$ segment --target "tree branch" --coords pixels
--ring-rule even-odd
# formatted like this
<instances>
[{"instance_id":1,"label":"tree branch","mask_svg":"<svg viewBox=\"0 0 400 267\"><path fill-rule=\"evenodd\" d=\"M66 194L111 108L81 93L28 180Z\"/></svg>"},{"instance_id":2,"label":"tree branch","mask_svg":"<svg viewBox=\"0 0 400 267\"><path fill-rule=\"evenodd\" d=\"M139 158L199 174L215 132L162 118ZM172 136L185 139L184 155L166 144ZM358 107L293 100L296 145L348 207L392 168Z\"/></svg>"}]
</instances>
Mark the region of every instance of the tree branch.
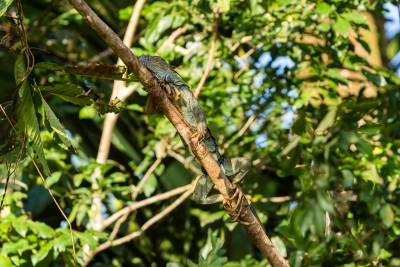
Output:
<instances>
[{"instance_id":1,"label":"tree branch","mask_svg":"<svg viewBox=\"0 0 400 267\"><path fill-rule=\"evenodd\" d=\"M188 145L189 149L193 152L197 159L214 182L215 186L221 193L225 199L229 199L234 198L234 192L231 188L231 183L211 154L204 142L198 144L194 142L191 137L195 136L195 132L182 117L182 115L171 102L154 77L138 60L119 38L95 13L83 0L68 0L71 5L79 12L86 21L97 33L115 52L143 85L146 90L166 116L175 127L182 138ZM288 264L280 254L269 239L255 214L250 210L250 206L244 198L241 210L241 221L255 222L243 225L256 245L267 259L272 266L289 266Z\"/></svg>"}]
</instances>

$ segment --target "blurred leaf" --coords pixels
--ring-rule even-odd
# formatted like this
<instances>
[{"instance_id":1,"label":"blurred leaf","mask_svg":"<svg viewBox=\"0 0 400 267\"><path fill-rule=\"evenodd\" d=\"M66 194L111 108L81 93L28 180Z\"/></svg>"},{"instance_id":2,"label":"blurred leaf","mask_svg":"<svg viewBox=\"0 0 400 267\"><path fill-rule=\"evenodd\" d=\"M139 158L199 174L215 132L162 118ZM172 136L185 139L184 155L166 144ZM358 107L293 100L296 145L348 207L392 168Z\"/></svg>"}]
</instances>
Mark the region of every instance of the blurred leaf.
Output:
<instances>
[{"instance_id":1,"label":"blurred leaf","mask_svg":"<svg viewBox=\"0 0 400 267\"><path fill-rule=\"evenodd\" d=\"M319 191L317 191L317 197L318 203L322 210L325 211L330 212L328 213L333 213L334 211L332 200L330 196L327 192Z\"/></svg>"},{"instance_id":2,"label":"blurred leaf","mask_svg":"<svg viewBox=\"0 0 400 267\"><path fill-rule=\"evenodd\" d=\"M52 249L53 247L53 241L50 241L43 246L40 249L37 253L32 255L31 258L33 267L34 266L35 266L46 258L46 257Z\"/></svg>"},{"instance_id":3,"label":"blurred leaf","mask_svg":"<svg viewBox=\"0 0 400 267\"><path fill-rule=\"evenodd\" d=\"M376 74L374 74L368 71L364 70L362 70L362 72L367 79L367 80L371 81L374 85L379 86L385 86L387 83L385 79L382 75Z\"/></svg>"},{"instance_id":4,"label":"blurred leaf","mask_svg":"<svg viewBox=\"0 0 400 267\"><path fill-rule=\"evenodd\" d=\"M300 136L297 136L282 150L281 155L282 157L285 156L293 149L297 146L301 138Z\"/></svg>"},{"instance_id":5,"label":"blurred leaf","mask_svg":"<svg viewBox=\"0 0 400 267\"><path fill-rule=\"evenodd\" d=\"M364 14L353 12L351 13L342 13L341 16L345 18L347 20L351 22L353 22L359 24L367 25L367 20Z\"/></svg>"},{"instance_id":6,"label":"blurred leaf","mask_svg":"<svg viewBox=\"0 0 400 267\"><path fill-rule=\"evenodd\" d=\"M335 23L334 21L333 29L340 34L344 36L348 36L347 35L351 27L351 24L344 18L340 16L339 15L336 19Z\"/></svg>"},{"instance_id":7,"label":"blurred leaf","mask_svg":"<svg viewBox=\"0 0 400 267\"><path fill-rule=\"evenodd\" d=\"M49 239L53 238L55 234L54 229L44 223L40 222L36 222L33 224L37 232L37 233L40 238ZM32 225L31 227L33 227Z\"/></svg>"},{"instance_id":8,"label":"blurred leaf","mask_svg":"<svg viewBox=\"0 0 400 267\"><path fill-rule=\"evenodd\" d=\"M333 69L328 69L327 73L329 77L330 77L337 80L342 83L346 85L348 85L348 80L341 75L337 70Z\"/></svg>"},{"instance_id":9,"label":"blurred leaf","mask_svg":"<svg viewBox=\"0 0 400 267\"><path fill-rule=\"evenodd\" d=\"M126 106L127 105L116 97L115 99L111 100L110 100L109 104L105 104L102 99L97 99L94 107L100 115L104 115L106 113L114 113L118 114L121 111L125 110Z\"/></svg>"},{"instance_id":10,"label":"blurred leaf","mask_svg":"<svg viewBox=\"0 0 400 267\"><path fill-rule=\"evenodd\" d=\"M390 205L391 204L385 204L380 210L380 216L383 224L388 228L389 228L393 225L394 221L394 217L395 217L394 213Z\"/></svg>"},{"instance_id":11,"label":"blurred leaf","mask_svg":"<svg viewBox=\"0 0 400 267\"><path fill-rule=\"evenodd\" d=\"M157 188L158 182L156 177L155 174L151 173L146 182L143 186L140 192L143 192L146 197L148 197L152 195L152 194L155 190Z\"/></svg>"},{"instance_id":12,"label":"blurred leaf","mask_svg":"<svg viewBox=\"0 0 400 267\"><path fill-rule=\"evenodd\" d=\"M287 256L286 246L285 245L281 238L279 236L275 236L271 238L271 241L274 245L282 257L286 258Z\"/></svg>"},{"instance_id":13,"label":"blurred leaf","mask_svg":"<svg viewBox=\"0 0 400 267\"><path fill-rule=\"evenodd\" d=\"M219 7L224 13L229 11L230 7L230 0L217 0L218 5Z\"/></svg>"},{"instance_id":14,"label":"blurred leaf","mask_svg":"<svg viewBox=\"0 0 400 267\"><path fill-rule=\"evenodd\" d=\"M0 18L7 10L8 6L12 4L13 0L4 0L6 1L0 2Z\"/></svg>"},{"instance_id":15,"label":"blurred leaf","mask_svg":"<svg viewBox=\"0 0 400 267\"><path fill-rule=\"evenodd\" d=\"M97 247L98 247L99 243L96 239L96 237L89 233L77 233L77 236L82 246L85 245L87 245L91 248L89 249L93 249Z\"/></svg>"},{"instance_id":16,"label":"blurred leaf","mask_svg":"<svg viewBox=\"0 0 400 267\"><path fill-rule=\"evenodd\" d=\"M349 170L348 169L344 169L341 171L343 176L344 181L343 182L343 186L346 188L348 188L352 186L354 181L354 177L353 173Z\"/></svg>"},{"instance_id":17,"label":"blurred leaf","mask_svg":"<svg viewBox=\"0 0 400 267\"><path fill-rule=\"evenodd\" d=\"M77 152L73 146L63 127L56 116L55 115L50 107L41 95L42 104L44 108L45 113L45 117L43 119L48 132L53 134L53 137L59 146L73 154L77 154Z\"/></svg>"},{"instance_id":18,"label":"blurred leaf","mask_svg":"<svg viewBox=\"0 0 400 267\"><path fill-rule=\"evenodd\" d=\"M120 66L112 64L104 64L90 63L87 65L65 66L59 65L55 63L49 62L40 62L35 65L35 68L39 68L51 70L56 71L61 71L67 73L86 76L102 78L102 79L119 80L123 80L128 81L131 79L125 79L121 77L126 71L126 66Z\"/></svg>"},{"instance_id":19,"label":"blurred leaf","mask_svg":"<svg viewBox=\"0 0 400 267\"><path fill-rule=\"evenodd\" d=\"M319 124L317 128L316 127L315 132L320 134L324 131L328 129L330 127L335 123L336 115L336 109L332 109L328 111L328 112Z\"/></svg>"},{"instance_id":20,"label":"blurred leaf","mask_svg":"<svg viewBox=\"0 0 400 267\"><path fill-rule=\"evenodd\" d=\"M332 11L332 9L330 5L324 2L320 2L322 3L318 3L315 10L317 13L323 16L329 15Z\"/></svg>"},{"instance_id":21,"label":"blurred leaf","mask_svg":"<svg viewBox=\"0 0 400 267\"><path fill-rule=\"evenodd\" d=\"M26 222L26 218L22 217L19 218L13 221L12 224L16 231L17 232L23 237L25 237L27 232L28 232L28 224Z\"/></svg>"}]
</instances>

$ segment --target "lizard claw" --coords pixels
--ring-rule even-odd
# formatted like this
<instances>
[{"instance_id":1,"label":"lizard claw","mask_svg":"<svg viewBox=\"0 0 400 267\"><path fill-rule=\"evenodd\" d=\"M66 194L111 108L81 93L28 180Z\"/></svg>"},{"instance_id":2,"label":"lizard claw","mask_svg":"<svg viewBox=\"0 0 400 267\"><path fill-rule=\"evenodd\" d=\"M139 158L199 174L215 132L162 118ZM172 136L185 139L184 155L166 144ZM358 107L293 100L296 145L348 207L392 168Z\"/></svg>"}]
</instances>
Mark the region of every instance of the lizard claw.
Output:
<instances>
[{"instance_id":1,"label":"lizard claw","mask_svg":"<svg viewBox=\"0 0 400 267\"><path fill-rule=\"evenodd\" d=\"M246 222L239 219L239 217L241 217L247 213L246 209L243 213L244 198L248 199L242 192L235 183L231 183L230 189L235 191L233 195L229 198L224 198L223 201L223 205L227 212L230 216L236 216L230 221L233 222L238 222L244 225L250 225L255 223L255 219L253 222ZM236 198L237 198L237 200L234 206L232 208L231 201Z\"/></svg>"},{"instance_id":2,"label":"lizard claw","mask_svg":"<svg viewBox=\"0 0 400 267\"><path fill-rule=\"evenodd\" d=\"M173 86L172 87L172 88L174 92L173 91L173 95L172 97L174 101L178 101L180 94L179 90Z\"/></svg>"}]
</instances>

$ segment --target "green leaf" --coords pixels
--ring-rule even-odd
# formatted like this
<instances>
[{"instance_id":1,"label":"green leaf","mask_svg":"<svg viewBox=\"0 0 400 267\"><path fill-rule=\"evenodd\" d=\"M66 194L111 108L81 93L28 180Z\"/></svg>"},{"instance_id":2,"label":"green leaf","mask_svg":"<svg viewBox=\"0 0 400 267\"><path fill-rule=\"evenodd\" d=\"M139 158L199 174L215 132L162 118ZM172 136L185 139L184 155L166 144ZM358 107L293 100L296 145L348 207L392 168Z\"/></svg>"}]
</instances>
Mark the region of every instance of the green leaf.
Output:
<instances>
[{"instance_id":1,"label":"green leaf","mask_svg":"<svg viewBox=\"0 0 400 267\"><path fill-rule=\"evenodd\" d=\"M13 266L12 263L10 259L6 257L1 254L0 255L0 266L7 267L11 267Z\"/></svg>"},{"instance_id":2,"label":"green leaf","mask_svg":"<svg viewBox=\"0 0 400 267\"><path fill-rule=\"evenodd\" d=\"M390 260L393 254L386 250L382 248L381 251L380 249L379 259L386 260Z\"/></svg>"},{"instance_id":3,"label":"green leaf","mask_svg":"<svg viewBox=\"0 0 400 267\"><path fill-rule=\"evenodd\" d=\"M278 5L281 6L287 6L292 4L293 0L278 0Z\"/></svg>"},{"instance_id":4,"label":"green leaf","mask_svg":"<svg viewBox=\"0 0 400 267\"><path fill-rule=\"evenodd\" d=\"M5 255L12 254L17 254L21 255L24 251L31 249L30 248L28 241L25 239L19 239L18 241L10 243L4 243L2 246L1 254Z\"/></svg>"},{"instance_id":5,"label":"green leaf","mask_svg":"<svg viewBox=\"0 0 400 267\"><path fill-rule=\"evenodd\" d=\"M74 84L58 84L60 85L44 86L39 86L40 91L42 91L50 93L56 95L68 96L73 97L78 97L76 96L81 95L85 92L82 87L78 86Z\"/></svg>"},{"instance_id":6,"label":"green leaf","mask_svg":"<svg viewBox=\"0 0 400 267\"><path fill-rule=\"evenodd\" d=\"M144 108L141 106L137 104L129 104L131 105L127 105L126 108L126 109L131 110L137 111L140 112L144 112Z\"/></svg>"},{"instance_id":7,"label":"green leaf","mask_svg":"<svg viewBox=\"0 0 400 267\"><path fill-rule=\"evenodd\" d=\"M275 236L271 238L272 243L273 243L281 256L285 258L287 257L287 252L285 244L282 239L278 236Z\"/></svg>"},{"instance_id":8,"label":"green leaf","mask_svg":"<svg viewBox=\"0 0 400 267\"><path fill-rule=\"evenodd\" d=\"M141 190L141 192L143 192L146 197L150 197L153 192L154 192L157 187L158 183L156 176L152 173L149 177L146 182L143 186Z\"/></svg>"},{"instance_id":9,"label":"green leaf","mask_svg":"<svg viewBox=\"0 0 400 267\"><path fill-rule=\"evenodd\" d=\"M93 234L87 233L79 233L78 231L77 235L80 242L82 246L85 245L89 245L90 248L93 249L97 247L99 243L98 242Z\"/></svg>"},{"instance_id":10,"label":"green leaf","mask_svg":"<svg viewBox=\"0 0 400 267\"><path fill-rule=\"evenodd\" d=\"M228 12L230 9L230 0L217 0L217 4L218 6L222 11L224 13Z\"/></svg>"},{"instance_id":11,"label":"green leaf","mask_svg":"<svg viewBox=\"0 0 400 267\"><path fill-rule=\"evenodd\" d=\"M3 156L11 151L12 151L17 147L19 146L20 142L17 140L12 140L0 146L0 157Z\"/></svg>"},{"instance_id":12,"label":"green leaf","mask_svg":"<svg viewBox=\"0 0 400 267\"><path fill-rule=\"evenodd\" d=\"M292 129L293 133L300 136L304 133L306 132L306 122L305 113L303 112L301 112L298 116L294 123L293 124Z\"/></svg>"},{"instance_id":13,"label":"green leaf","mask_svg":"<svg viewBox=\"0 0 400 267\"><path fill-rule=\"evenodd\" d=\"M54 242L54 249L55 249L59 252L63 252L67 250L65 249L72 246L72 243L70 235L65 234L56 238Z\"/></svg>"},{"instance_id":14,"label":"green leaf","mask_svg":"<svg viewBox=\"0 0 400 267\"><path fill-rule=\"evenodd\" d=\"M54 243L51 239L50 241L40 248L40 250L35 254L31 255L31 259L33 266L37 265L39 262L43 261L52 249L53 247L53 243Z\"/></svg>"},{"instance_id":15,"label":"green leaf","mask_svg":"<svg viewBox=\"0 0 400 267\"><path fill-rule=\"evenodd\" d=\"M341 170L341 171L343 178L343 185L345 188L349 188L353 186L354 181L354 177L353 173L350 170L346 169Z\"/></svg>"},{"instance_id":16,"label":"green leaf","mask_svg":"<svg viewBox=\"0 0 400 267\"><path fill-rule=\"evenodd\" d=\"M84 90L80 87L76 85L72 84L59 84L61 85L47 86L40 86L38 87L40 91L44 91L54 95L61 98L66 101L70 102L77 105L84 106L88 106L92 104L92 97L93 91L88 91L87 93L83 94Z\"/></svg>"},{"instance_id":17,"label":"green leaf","mask_svg":"<svg viewBox=\"0 0 400 267\"><path fill-rule=\"evenodd\" d=\"M12 4L13 0L3 0L5 1L1 1L0 4L0 18L7 10L8 6Z\"/></svg>"},{"instance_id":18,"label":"green leaf","mask_svg":"<svg viewBox=\"0 0 400 267\"><path fill-rule=\"evenodd\" d=\"M297 147L298 144L301 138L300 136L296 136L282 151L280 156L286 156L290 151L296 147Z\"/></svg>"},{"instance_id":19,"label":"green leaf","mask_svg":"<svg viewBox=\"0 0 400 267\"><path fill-rule=\"evenodd\" d=\"M345 78L335 69L330 68L327 72L328 76L329 77L337 80L342 83L346 85L348 85L348 80Z\"/></svg>"},{"instance_id":20,"label":"green leaf","mask_svg":"<svg viewBox=\"0 0 400 267\"><path fill-rule=\"evenodd\" d=\"M79 118L82 119L91 119L95 117L98 114L96 110L92 107L85 106L87 107L83 107L79 112Z\"/></svg>"},{"instance_id":21,"label":"green leaf","mask_svg":"<svg viewBox=\"0 0 400 267\"><path fill-rule=\"evenodd\" d=\"M35 68L41 68L56 71L61 71L67 73L84 76L95 77L103 79L116 80L120 80L129 81L129 79L122 78L122 76L126 71L126 66L120 66L112 64L103 64L91 63L87 65L65 66L59 65L55 63L49 62L40 62L35 65Z\"/></svg>"},{"instance_id":22,"label":"green leaf","mask_svg":"<svg viewBox=\"0 0 400 267\"><path fill-rule=\"evenodd\" d=\"M316 233L321 236L323 236L325 231L326 221L326 216L325 211L322 210L318 204L313 210L314 220L313 218L313 223L315 227Z\"/></svg>"},{"instance_id":23,"label":"green leaf","mask_svg":"<svg viewBox=\"0 0 400 267\"><path fill-rule=\"evenodd\" d=\"M364 15L360 13L353 12L351 13L342 13L341 16L345 18L347 20L351 22L358 23L356 24L368 25L368 22L365 16L366 15Z\"/></svg>"},{"instance_id":24,"label":"green leaf","mask_svg":"<svg viewBox=\"0 0 400 267\"><path fill-rule=\"evenodd\" d=\"M18 122L20 130L23 133L26 129L26 133L32 143L31 145L33 154L32 156L34 160L39 162L42 165L43 171L46 175L50 175L50 171L47 164L44 154L42 142L40 135L39 123L36 114L34 104L32 99L31 90L30 86L28 84L26 78L22 83L18 92L19 99L18 100L18 107L17 111L21 119ZM20 55L16 62L14 71L17 84L20 84L25 75L25 70L24 63L22 55Z\"/></svg>"},{"instance_id":25,"label":"green leaf","mask_svg":"<svg viewBox=\"0 0 400 267\"><path fill-rule=\"evenodd\" d=\"M400 50L400 33L398 33L397 36L397 38L392 38L394 39L390 40L387 46L387 54L389 58L392 58L396 56L396 55Z\"/></svg>"},{"instance_id":26,"label":"green leaf","mask_svg":"<svg viewBox=\"0 0 400 267\"><path fill-rule=\"evenodd\" d=\"M369 157L372 157L373 146L367 141L364 138L360 138L356 144L357 149L358 149L364 154Z\"/></svg>"},{"instance_id":27,"label":"green leaf","mask_svg":"<svg viewBox=\"0 0 400 267\"><path fill-rule=\"evenodd\" d=\"M324 2L320 2L322 3L318 3L316 7L315 11L322 16L324 16L328 15L333 11L331 7L332 6Z\"/></svg>"},{"instance_id":28,"label":"green leaf","mask_svg":"<svg viewBox=\"0 0 400 267\"><path fill-rule=\"evenodd\" d=\"M23 237L25 237L27 232L28 232L28 225L26 221L26 217L19 217L19 218L12 221L12 224L16 231L18 233Z\"/></svg>"},{"instance_id":29,"label":"green leaf","mask_svg":"<svg viewBox=\"0 0 400 267\"><path fill-rule=\"evenodd\" d=\"M195 216L199 219L200 223L200 225L202 228L216 221L222 220L226 213L223 211L219 212L215 212L211 213L207 211L204 211L200 209L191 209L190 212L191 215Z\"/></svg>"},{"instance_id":30,"label":"green leaf","mask_svg":"<svg viewBox=\"0 0 400 267\"><path fill-rule=\"evenodd\" d=\"M361 39L362 38L358 38L355 40L357 40L368 54L371 54L371 49L368 43Z\"/></svg>"},{"instance_id":31,"label":"green leaf","mask_svg":"<svg viewBox=\"0 0 400 267\"><path fill-rule=\"evenodd\" d=\"M126 106L127 105L116 97L115 99L111 100L109 104L105 104L102 99L100 99L96 100L94 108L97 110L98 114L103 115L106 113L114 113L118 114L120 111L125 110Z\"/></svg>"},{"instance_id":32,"label":"green leaf","mask_svg":"<svg viewBox=\"0 0 400 267\"><path fill-rule=\"evenodd\" d=\"M315 130L316 134L321 134L335 123L337 109L332 109L328 111L328 112L325 116L321 121L318 126Z\"/></svg>"},{"instance_id":33,"label":"green leaf","mask_svg":"<svg viewBox=\"0 0 400 267\"><path fill-rule=\"evenodd\" d=\"M321 191L317 191L317 200L319 205L323 211L329 211L327 212L332 213L334 212L332 200L330 196L327 192Z\"/></svg>"},{"instance_id":34,"label":"green leaf","mask_svg":"<svg viewBox=\"0 0 400 267\"><path fill-rule=\"evenodd\" d=\"M389 228L393 225L395 216L390 204L385 204L380 210L380 216L383 224L388 228Z\"/></svg>"},{"instance_id":35,"label":"green leaf","mask_svg":"<svg viewBox=\"0 0 400 267\"><path fill-rule=\"evenodd\" d=\"M338 16L333 26L333 29L340 34L344 36L347 36L348 33L351 27L351 26L350 22L340 16Z\"/></svg>"},{"instance_id":36,"label":"green leaf","mask_svg":"<svg viewBox=\"0 0 400 267\"><path fill-rule=\"evenodd\" d=\"M331 29L331 25L328 23L326 22L322 22L317 25L317 29L323 32L327 32Z\"/></svg>"},{"instance_id":37,"label":"green leaf","mask_svg":"<svg viewBox=\"0 0 400 267\"><path fill-rule=\"evenodd\" d=\"M55 233L54 229L53 228L49 226L44 223L40 222L35 222L34 224L37 231L39 237L46 239L50 239L54 237Z\"/></svg>"},{"instance_id":38,"label":"green leaf","mask_svg":"<svg viewBox=\"0 0 400 267\"><path fill-rule=\"evenodd\" d=\"M44 123L47 129L47 131L53 135L53 140L61 147L65 150L73 154L77 154L77 152L73 146L63 127L58 119L42 96L41 97L42 103L45 112Z\"/></svg>"},{"instance_id":39,"label":"green leaf","mask_svg":"<svg viewBox=\"0 0 400 267\"><path fill-rule=\"evenodd\" d=\"M365 77L371 82L375 85L378 86L385 86L387 83L386 79L381 75L379 74L372 73L363 69L362 72Z\"/></svg>"}]
</instances>

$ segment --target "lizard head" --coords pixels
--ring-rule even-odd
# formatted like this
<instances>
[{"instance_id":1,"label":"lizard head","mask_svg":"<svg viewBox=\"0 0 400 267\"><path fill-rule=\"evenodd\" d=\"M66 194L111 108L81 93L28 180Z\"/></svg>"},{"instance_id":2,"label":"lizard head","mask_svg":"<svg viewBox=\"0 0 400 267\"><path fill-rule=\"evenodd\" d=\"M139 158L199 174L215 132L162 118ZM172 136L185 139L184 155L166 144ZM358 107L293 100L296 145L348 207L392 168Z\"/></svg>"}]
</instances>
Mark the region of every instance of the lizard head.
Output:
<instances>
[{"instance_id":1,"label":"lizard head","mask_svg":"<svg viewBox=\"0 0 400 267\"><path fill-rule=\"evenodd\" d=\"M138 57L138 58L141 63L150 70L154 72L156 72L156 70L161 70L170 69L170 65L162 58L158 56L152 56L142 55Z\"/></svg>"}]
</instances>

